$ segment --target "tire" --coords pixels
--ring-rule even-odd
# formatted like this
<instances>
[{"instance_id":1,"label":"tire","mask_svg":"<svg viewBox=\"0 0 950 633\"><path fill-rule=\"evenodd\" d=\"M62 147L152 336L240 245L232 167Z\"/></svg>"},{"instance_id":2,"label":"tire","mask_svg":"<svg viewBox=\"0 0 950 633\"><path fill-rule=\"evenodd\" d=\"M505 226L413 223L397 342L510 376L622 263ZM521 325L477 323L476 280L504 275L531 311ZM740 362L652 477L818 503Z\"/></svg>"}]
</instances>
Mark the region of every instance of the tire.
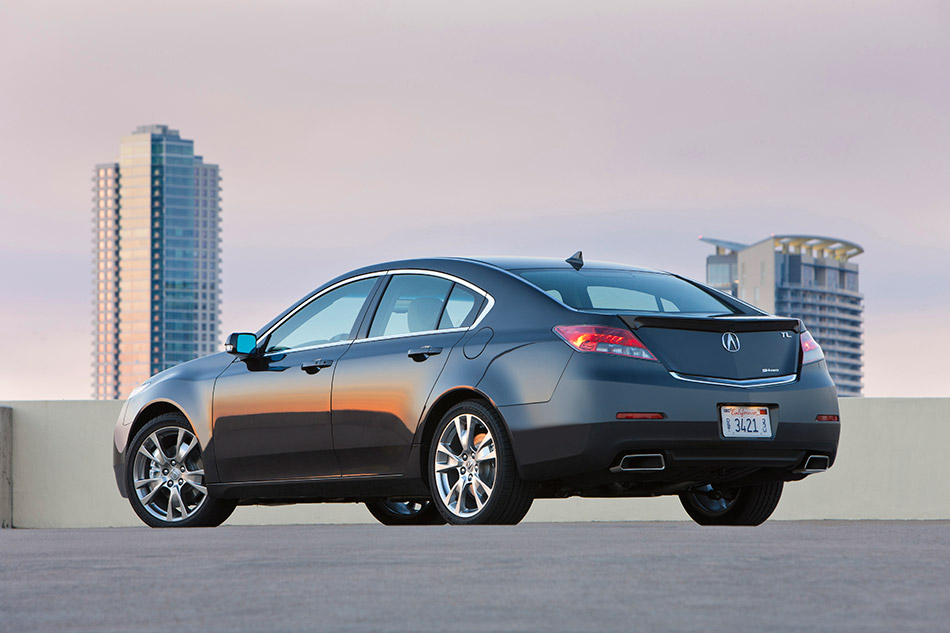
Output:
<instances>
[{"instance_id":1,"label":"tire","mask_svg":"<svg viewBox=\"0 0 950 633\"><path fill-rule=\"evenodd\" d=\"M152 420L139 430L127 448L125 475L130 504L141 520L151 527L216 527L229 517L236 505L236 501L216 499L209 494L205 485L204 468L200 445L187 420L179 413L166 413Z\"/></svg>"},{"instance_id":2,"label":"tire","mask_svg":"<svg viewBox=\"0 0 950 633\"><path fill-rule=\"evenodd\" d=\"M435 525L442 525L446 522L431 500L409 500L387 499L382 501L366 502L366 506L370 513L381 523L388 526Z\"/></svg>"},{"instance_id":3,"label":"tire","mask_svg":"<svg viewBox=\"0 0 950 633\"><path fill-rule=\"evenodd\" d=\"M446 413L436 427L428 453L427 470L433 504L448 523L456 525L489 524L518 524L530 508L534 497L534 486L519 477L509 438L499 415L482 401L470 400L457 404Z\"/></svg>"},{"instance_id":4,"label":"tire","mask_svg":"<svg viewBox=\"0 0 950 633\"><path fill-rule=\"evenodd\" d=\"M696 523L706 526L757 526L767 520L779 503L784 486L783 481L730 489L726 488L718 488L708 485L692 489L679 495L680 500L687 513Z\"/></svg>"}]
</instances>

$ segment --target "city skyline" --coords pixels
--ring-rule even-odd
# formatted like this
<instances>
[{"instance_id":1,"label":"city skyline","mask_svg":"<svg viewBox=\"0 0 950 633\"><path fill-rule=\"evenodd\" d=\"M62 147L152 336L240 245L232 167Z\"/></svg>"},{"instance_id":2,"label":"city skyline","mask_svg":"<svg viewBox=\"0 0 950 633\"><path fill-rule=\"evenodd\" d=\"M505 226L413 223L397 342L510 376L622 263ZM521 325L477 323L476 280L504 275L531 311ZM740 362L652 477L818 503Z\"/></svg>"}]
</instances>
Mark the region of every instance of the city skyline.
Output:
<instances>
[{"instance_id":1,"label":"city skyline","mask_svg":"<svg viewBox=\"0 0 950 633\"><path fill-rule=\"evenodd\" d=\"M35 352L0 367L0 398L88 398L89 388L89 167L115 153L115 138L146 121L168 122L200 142L201 152L226 168L222 332L251 331L325 279L371 262L422 255L521 254L566 257L580 248L589 260L611 260L665 269L702 281L708 248L696 236L713 234L749 244L765 235L809 233L844 236L866 248L860 260L865 304L865 396L940 396L950 383L950 326L943 317L950 308L950 193L943 181L950 166L950 84L934 80L950 60L949 15L941 4L919 1L852 8L815 2L767 6L753 2L674 6L604 2L591 6L554 2L538 7L487 2L472 7L419 2L372 12L354 5L275 2L264 10L251 5L199 6L174 1L154 6L92 0L87 3L11 3L0 21L0 245L0 328Z\"/></svg>"},{"instance_id":2,"label":"city skyline","mask_svg":"<svg viewBox=\"0 0 950 633\"><path fill-rule=\"evenodd\" d=\"M220 278L219 213L220 170L194 153L194 143L163 124L139 125L132 133L121 138L118 162L96 164L93 176L93 244L94 248L93 293L95 316L93 336L93 397L99 399L123 398L152 375L177 364L219 350L219 288Z\"/></svg>"}]
</instances>

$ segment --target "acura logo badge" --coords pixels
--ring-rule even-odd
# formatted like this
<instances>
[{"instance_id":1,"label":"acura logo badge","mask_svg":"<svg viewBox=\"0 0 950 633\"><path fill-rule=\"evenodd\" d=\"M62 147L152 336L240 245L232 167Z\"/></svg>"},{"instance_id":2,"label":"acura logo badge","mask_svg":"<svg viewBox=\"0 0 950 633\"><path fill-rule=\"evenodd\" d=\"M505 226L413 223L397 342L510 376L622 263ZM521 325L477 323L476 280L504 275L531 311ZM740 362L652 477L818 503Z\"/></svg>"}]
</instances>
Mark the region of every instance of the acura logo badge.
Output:
<instances>
[{"instance_id":1,"label":"acura logo badge","mask_svg":"<svg viewBox=\"0 0 950 633\"><path fill-rule=\"evenodd\" d=\"M722 344L725 350L729 352L738 352L740 348L740 343L736 334L732 332L727 332L722 335Z\"/></svg>"}]
</instances>

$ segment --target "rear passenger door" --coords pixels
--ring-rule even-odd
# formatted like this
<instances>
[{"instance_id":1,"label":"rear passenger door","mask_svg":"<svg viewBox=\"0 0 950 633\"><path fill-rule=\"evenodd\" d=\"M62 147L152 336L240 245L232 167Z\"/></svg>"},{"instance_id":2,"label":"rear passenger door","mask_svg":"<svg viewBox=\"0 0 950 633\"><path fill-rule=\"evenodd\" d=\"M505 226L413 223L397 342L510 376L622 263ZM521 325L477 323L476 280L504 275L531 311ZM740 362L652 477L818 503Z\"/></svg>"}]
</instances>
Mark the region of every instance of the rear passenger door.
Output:
<instances>
[{"instance_id":1,"label":"rear passenger door","mask_svg":"<svg viewBox=\"0 0 950 633\"><path fill-rule=\"evenodd\" d=\"M414 272L392 275L380 299L365 336L356 340L337 363L332 394L332 424L335 449L343 475L399 474L405 470L416 428L430 393L444 366L451 350L474 320L485 298L468 287L443 276Z\"/></svg>"}]
</instances>

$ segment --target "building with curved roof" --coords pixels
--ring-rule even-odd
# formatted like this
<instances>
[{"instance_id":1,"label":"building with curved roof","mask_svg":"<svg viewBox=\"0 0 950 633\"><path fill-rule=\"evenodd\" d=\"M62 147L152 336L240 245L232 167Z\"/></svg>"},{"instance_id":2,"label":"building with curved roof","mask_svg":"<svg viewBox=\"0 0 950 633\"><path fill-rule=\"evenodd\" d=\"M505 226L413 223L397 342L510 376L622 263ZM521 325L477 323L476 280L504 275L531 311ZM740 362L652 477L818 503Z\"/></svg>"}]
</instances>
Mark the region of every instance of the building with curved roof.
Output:
<instances>
[{"instance_id":1,"label":"building with curved roof","mask_svg":"<svg viewBox=\"0 0 950 633\"><path fill-rule=\"evenodd\" d=\"M700 236L701 240L715 246L717 252L707 257L707 284L774 314L801 319L824 350L829 370L841 396L860 396L863 386L863 296L859 290L859 267L850 260L863 252L863 248L852 242L828 237L809 235L774 235L752 245Z\"/></svg>"}]
</instances>

